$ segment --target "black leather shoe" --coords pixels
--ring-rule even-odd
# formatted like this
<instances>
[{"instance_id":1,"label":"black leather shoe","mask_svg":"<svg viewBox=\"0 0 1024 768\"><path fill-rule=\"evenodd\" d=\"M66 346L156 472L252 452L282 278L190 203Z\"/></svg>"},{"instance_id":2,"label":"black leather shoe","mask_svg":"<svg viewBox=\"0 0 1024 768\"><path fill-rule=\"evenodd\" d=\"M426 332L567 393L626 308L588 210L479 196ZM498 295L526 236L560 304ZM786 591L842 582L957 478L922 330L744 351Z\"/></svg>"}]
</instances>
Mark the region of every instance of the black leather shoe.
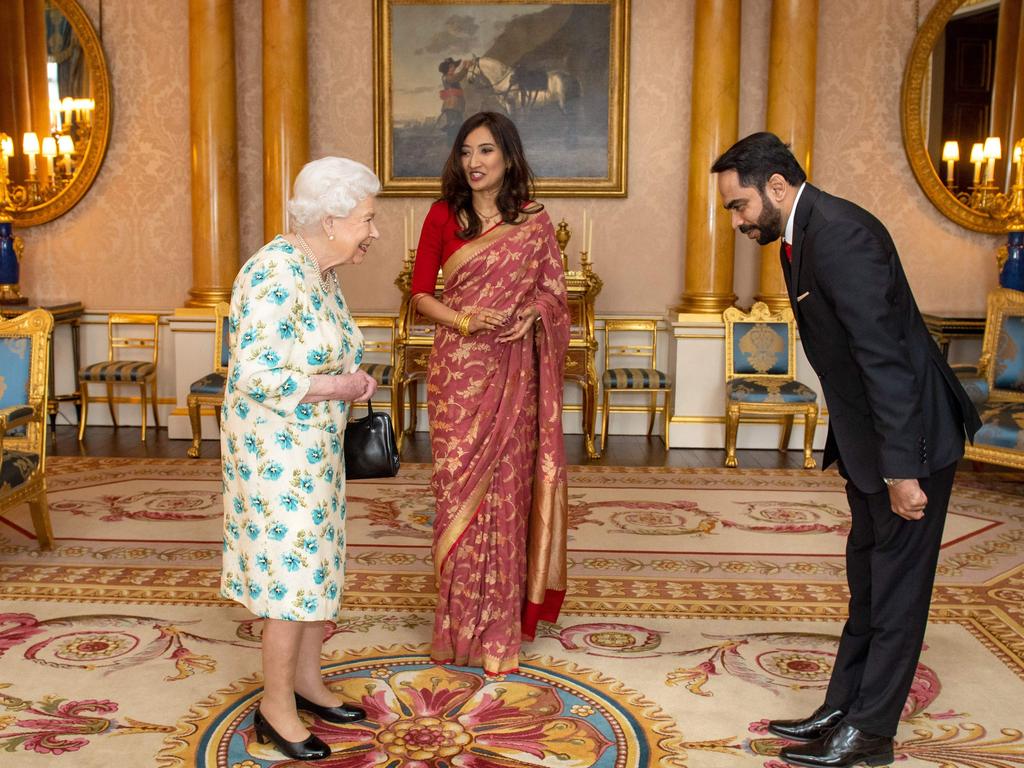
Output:
<instances>
[{"instance_id":1,"label":"black leather shoe","mask_svg":"<svg viewBox=\"0 0 1024 768\"><path fill-rule=\"evenodd\" d=\"M808 768L849 768L862 763L869 766L890 765L894 761L893 738L868 734L845 722L841 722L828 735L805 744L786 747L781 750L780 757L791 764Z\"/></svg>"},{"instance_id":2,"label":"black leather shoe","mask_svg":"<svg viewBox=\"0 0 1024 768\"><path fill-rule=\"evenodd\" d=\"M345 704L335 707L330 707L316 704L296 693L295 700L297 708L314 714L327 722L334 724L346 724L360 721L366 718L365 710L357 706Z\"/></svg>"},{"instance_id":3,"label":"black leather shoe","mask_svg":"<svg viewBox=\"0 0 1024 768\"><path fill-rule=\"evenodd\" d=\"M823 704L808 717L803 719L785 720L773 720L768 722L768 731L774 735L789 740L802 742L817 739L825 735L835 727L843 718L845 713L841 710Z\"/></svg>"},{"instance_id":4,"label":"black leather shoe","mask_svg":"<svg viewBox=\"0 0 1024 768\"><path fill-rule=\"evenodd\" d=\"M258 708L254 714L254 729L257 740L261 744L272 742L277 750L291 759L303 761L320 760L331 756L331 749L327 744L315 735L311 734L308 738L300 742L289 742L282 737L265 718Z\"/></svg>"}]
</instances>

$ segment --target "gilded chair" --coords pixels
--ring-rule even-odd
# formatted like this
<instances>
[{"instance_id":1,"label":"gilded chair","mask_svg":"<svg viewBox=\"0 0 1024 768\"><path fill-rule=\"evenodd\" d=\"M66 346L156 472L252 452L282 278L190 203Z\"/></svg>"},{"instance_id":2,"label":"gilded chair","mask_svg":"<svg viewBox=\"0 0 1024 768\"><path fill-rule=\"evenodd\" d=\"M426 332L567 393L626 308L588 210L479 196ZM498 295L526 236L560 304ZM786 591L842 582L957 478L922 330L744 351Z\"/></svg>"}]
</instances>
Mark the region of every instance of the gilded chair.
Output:
<instances>
[{"instance_id":1,"label":"gilded chair","mask_svg":"<svg viewBox=\"0 0 1024 768\"><path fill-rule=\"evenodd\" d=\"M974 440L965 447L965 459L1024 469L1024 292L998 287L988 295L986 323L981 356L976 377L961 375L961 382L977 408L982 421L982 428L974 435Z\"/></svg>"},{"instance_id":2,"label":"gilded chair","mask_svg":"<svg viewBox=\"0 0 1024 768\"><path fill-rule=\"evenodd\" d=\"M45 464L49 347L52 338L53 316L43 309L36 309L0 323L0 458L0 514L28 501L34 529L41 549L52 548L53 538L46 495Z\"/></svg>"},{"instance_id":3,"label":"gilded chair","mask_svg":"<svg viewBox=\"0 0 1024 768\"><path fill-rule=\"evenodd\" d=\"M610 411L629 412L643 411L649 413L647 436L652 433L658 409L658 396L663 396L663 439L668 446L669 408L671 385L667 375L656 368L657 352L657 321L649 319L610 319L604 323L604 370L601 381L602 397L602 453L607 446ZM649 400L648 405L623 404L615 405L610 401L613 393L648 394ZM613 367L613 362L621 365L624 359L638 364L632 367Z\"/></svg>"},{"instance_id":4,"label":"gilded chair","mask_svg":"<svg viewBox=\"0 0 1024 768\"><path fill-rule=\"evenodd\" d=\"M157 378L159 347L159 316L155 314L131 313L111 313L108 318L108 357L106 361L91 364L78 371L79 390L82 396L82 409L79 430L79 441L84 440L89 400L87 384L104 384L106 388L106 400L114 426L118 427L114 403L114 386L130 385L139 387L141 402L141 440L146 441L147 388L152 405L155 427L160 428L157 407ZM150 360L118 359L123 350L148 352ZM149 328L148 335L129 335L134 329ZM93 398L94 403L100 398Z\"/></svg>"},{"instance_id":5,"label":"gilded chair","mask_svg":"<svg viewBox=\"0 0 1024 768\"><path fill-rule=\"evenodd\" d=\"M214 341L213 370L191 384L187 402L193 442L187 452L188 457L195 458L200 457L202 436L202 407L212 407L219 428L221 419L221 407L223 403L227 371L230 354L229 316L230 306L227 302L220 302L214 306Z\"/></svg>"},{"instance_id":6,"label":"gilded chair","mask_svg":"<svg viewBox=\"0 0 1024 768\"><path fill-rule=\"evenodd\" d=\"M377 382L378 390L387 390L389 395L391 416L397 432L398 418L398 399L395 394L395 377L396 367L395 352L396 318L388 316L366 315L354 315L353 319L362 331L382 329L384 338L377 338L374 334L364 335L364 355L360 368Z\"/></svg>"},{"instance_id":7,"label":"gilded chair","mask_svg":"<svg viewBox=\"0 0 1024 768\"><path fill-rule=\"evenodd\" d=\"M816 391L795 379L795 324L792 310L786 307L773 314L764 302L756 302L748 314L732 306L722 314L725 325L726 393L726 467L737 467L736 448L739 421L745 416L752 416L758 420L781 420L782 428L779 445L779 451L787 451L795 414L804 415L804 468L814 468L816 463L812 456L813 441L819 413Z\"/></svg>"}]
</instances>

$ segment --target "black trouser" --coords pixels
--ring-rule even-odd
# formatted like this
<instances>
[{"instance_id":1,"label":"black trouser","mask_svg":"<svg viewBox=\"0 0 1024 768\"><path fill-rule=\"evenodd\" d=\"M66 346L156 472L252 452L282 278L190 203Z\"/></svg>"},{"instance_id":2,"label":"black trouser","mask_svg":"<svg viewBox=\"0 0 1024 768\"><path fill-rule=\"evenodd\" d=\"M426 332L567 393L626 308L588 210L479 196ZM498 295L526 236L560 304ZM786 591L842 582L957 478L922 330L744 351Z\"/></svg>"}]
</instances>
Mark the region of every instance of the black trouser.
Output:
<instances>
[{"instance_id":1,"label":"black trouser","mask_svg":"<svg viewBox=\"0 0 1024 768\"><path fill-rule=\"evenodd\" d=\"M874 735L894 736L914 675L922 646L942 533L956 468L955 463L918 482L928 499L923 520L909 521L892 512L887 491L865 495L848 480L846 490L852 516L852 525L846 548L847 578L850 591L849 617L844 627L825 703L848 713L845 721L857 728Z\"/></svg>"}]
</instances>

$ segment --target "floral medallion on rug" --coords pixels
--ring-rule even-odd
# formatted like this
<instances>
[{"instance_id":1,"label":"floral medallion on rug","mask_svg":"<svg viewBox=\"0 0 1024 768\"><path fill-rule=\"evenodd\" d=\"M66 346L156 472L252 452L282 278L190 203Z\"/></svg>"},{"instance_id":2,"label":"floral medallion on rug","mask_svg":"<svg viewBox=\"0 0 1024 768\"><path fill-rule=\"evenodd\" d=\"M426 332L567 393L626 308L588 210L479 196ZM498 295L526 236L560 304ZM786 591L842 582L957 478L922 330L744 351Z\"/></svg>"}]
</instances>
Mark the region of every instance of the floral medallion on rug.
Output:
<instances>
[{"instance_id":1,"label":"floral medallion on rug","mask_svg":"<svg viewBox=\"0 0 1024 768\"><path fill-rule=\"evenodd\" d=\"M849 522L841 478L831 473L789 470L571 468L570 591L559 623L543 625L516 673L489 679L479 669L434 665L426 655L432 618L429 467L412 465L391 481L350 483L345 616L329 628L322 668L331 688L368 709L367 721L342 728L309 717L308 727L332 746L332 768L510 768L785 767L777 755L784 743L766 733L766 719L804 715L822 702L845 613L844 541ZM0 766L126 766L253 768L284 764L280 754L253 739L252 716L260 698L260 621L218 595L221 512L219 465L209 460L54 459L48 469L55 549L40 553L33 539L26 506L0 521ZM945 768L1019 768L1024 765L1024 556L1024 477L1017 473L959 474L945 532L926 643L896 741L898 766Z\"/></svg>"}]
</instances>

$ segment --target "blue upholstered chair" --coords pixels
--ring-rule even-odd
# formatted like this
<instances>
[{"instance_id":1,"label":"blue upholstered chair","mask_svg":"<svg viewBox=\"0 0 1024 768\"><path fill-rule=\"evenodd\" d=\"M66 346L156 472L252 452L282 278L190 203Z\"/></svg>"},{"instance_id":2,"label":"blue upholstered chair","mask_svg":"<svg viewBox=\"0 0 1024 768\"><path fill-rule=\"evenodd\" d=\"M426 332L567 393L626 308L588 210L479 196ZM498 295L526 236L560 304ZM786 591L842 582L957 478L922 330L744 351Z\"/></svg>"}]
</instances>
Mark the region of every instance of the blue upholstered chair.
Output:
<instances>
[{"instance_id":1,"label":"blue upholstered chair","mask_svg":"<svg viewBox=\"0 0 1024 768\"><path fill-rule=\"evenodd\" d=\"M49 550L53 540L46 495L45 466L47 400L49 353L54 318L46 310L36 309L0 323L0 458L0 514L28 501L35 534L41 547Z\"/></svg>"},{"instance_id":2,"label":"blue upholstered chair","mask_svg":"<svg viewBox=\"0 0 1024 768\"><path fill-rule=\"evenodd\" d=\"M988 297L985 332L977 376L958 375L981 416L982 426L965 450L965 457L973 460L1024 469L1024 292L998 287Z\"/></svg>"},{"instance_id":3,"label":"blue upholstered chair","mask_svg":"<svg viewBox=\"0 0 1024 768\"><path fill-rule=\"evenodd\" d=\"M804 415L804 468L814 468L816 464L812 456L813 441L819 413L817 392L795 379L795 325L792 312L788 307L773 314L764 302L756 302L747 314L732 306L723 313L725 329L726 389L726 467L737 467L736 448L739 421L745 416L751 416L758 420L782 420L779 451L787 450L795 414Z\"/></svg>"},{"instance_id":4,"label":"blue upholstered chair","mask_svg":"<svg viewBox=\"0 0 1024 768\"><path fill-rule=\"evenodd\" d=\"M114 405L114 386L139 386L141 407L141 438L144 443L146 436L146 421L147 397L151 401L155 427L160 428L157 407L157 377L159 350L159 315L146 313L113 313L108 316L108 357L106 361L91 364L78 371L79 389L81 393L82 407L79 431L79 441L84 439L89 401L88 384L104 384L106 388L106 400L114 426L118 427ZM149 352L150 360L119 358L123 350ZM139 328L148 328L150 333L139 332ZM144 335L128 335L132 333Z\"/></svg>"},{"instance_id":5,"label":"blue upholstered chair","mask_svg":"<svg viewBox=\"0 0 1024 768\"><path fill-rule=\"evenodd\" d=\"M213 370L191 384L187 402L192 433L192 443L187 452L188 457L196 458L200 457L202 434L202 415L201 410L204 406L212 408L219 428L220 422L230 350L229 316L230 308L226 302L220 302L213 308L215 316Z\"/></svg>"},{"instance_id":6,"label":"blue upholstered chair","mask_svg":"<svg viewBox=\"0 0 1024 768\"><path fill-rule=\"evenodd\" d=\"M652 319L628 318L606 318L604 325L604 370L601 381L602 399L602 453L607 445L610 411L627 412L646 411L649 417L647 435L651 435L658 409L658 397L662 396L663 440L668 447L669 405L671 394L671 386L668 375L656 368L657 350L657 321ZM616 405L611 402L611 396L616 393L648 394L649 398L647 405L623 404ZM635 362L635 367L614 367L615 362L621 365L623 361Z\"/></svg>"}]
</instances>

